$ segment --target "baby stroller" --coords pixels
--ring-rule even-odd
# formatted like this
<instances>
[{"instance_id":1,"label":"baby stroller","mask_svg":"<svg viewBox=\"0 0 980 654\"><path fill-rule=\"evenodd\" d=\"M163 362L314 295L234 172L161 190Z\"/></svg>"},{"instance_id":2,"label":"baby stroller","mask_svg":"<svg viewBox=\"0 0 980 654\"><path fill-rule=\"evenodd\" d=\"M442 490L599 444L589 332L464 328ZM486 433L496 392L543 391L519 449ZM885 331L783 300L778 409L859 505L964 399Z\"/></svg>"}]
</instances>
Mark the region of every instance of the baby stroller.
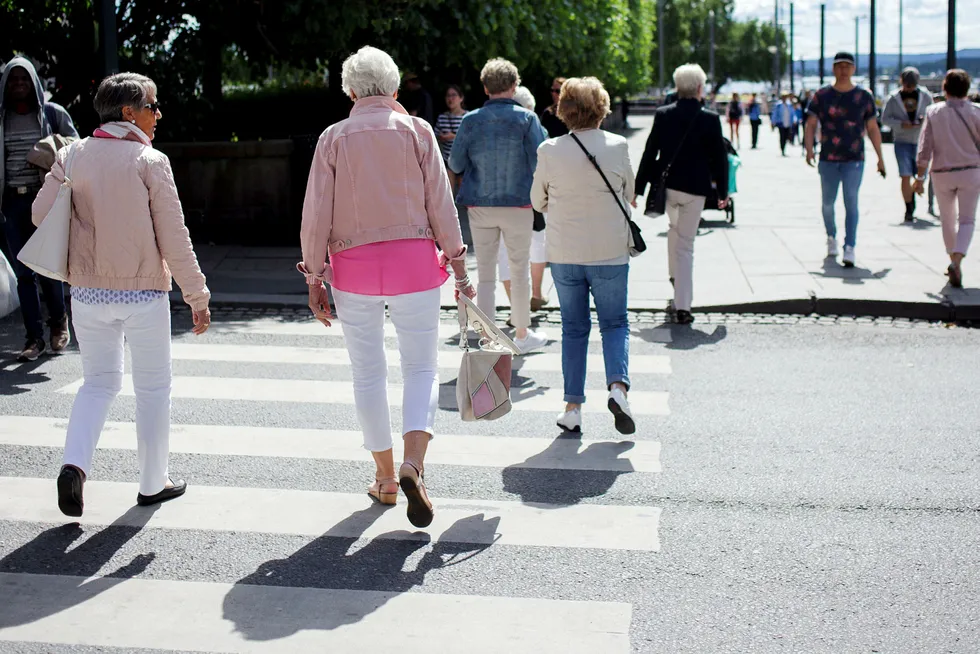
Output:
<instances>
[{"instance_id":1,"label":"baby stroller","mask_svg":"<svg viewBox=\"0 0 980 654\"><path fill-rule=\"evenodd\" d=\"M729 172L728 192L729 202L727 206L724 210L728 224L734 224L735 220L735 203L733 197L737 190L736 177L737 171L741 164L741 160L738 156L737 151L729 139L722 137L726 147L728 160ZM712 193L707 196L705 202L704 210L718 210L718 196L716 183L712 181Z\"/></svg>"}]
</instances>

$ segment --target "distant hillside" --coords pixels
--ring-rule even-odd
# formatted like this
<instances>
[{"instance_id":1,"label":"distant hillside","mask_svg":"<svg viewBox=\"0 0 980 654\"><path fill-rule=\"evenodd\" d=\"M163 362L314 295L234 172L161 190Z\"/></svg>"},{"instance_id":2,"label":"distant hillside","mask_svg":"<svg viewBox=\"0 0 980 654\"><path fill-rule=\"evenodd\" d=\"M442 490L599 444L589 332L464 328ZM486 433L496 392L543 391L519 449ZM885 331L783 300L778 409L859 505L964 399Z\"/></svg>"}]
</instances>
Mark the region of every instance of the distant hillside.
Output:
<instances>
[{"instance_id":1,"label":"distant hillside","mask_svg":"<svg viewBox=\"0 0 980 654\"><path fill-rule=\"evenodd\" d=\"M925 77L932 74L943 75L946 70L946 52L940 53L916 54L904 54L902 60L902 66L916 66ZM980 73L980 49L964 49L957 52L957 65L973 75ZM897 72L898 62L898 55L890 53L878 53L876 57L876 68L879 73L884 74ZM858 55L858 67L863 74L867 69L868 57L865 53ZM805 60L805 65L808 70L816 70L820 60ZM829 51L826 55L825 66L829 74L834 53Z\"/></svg>"}]
</instances>

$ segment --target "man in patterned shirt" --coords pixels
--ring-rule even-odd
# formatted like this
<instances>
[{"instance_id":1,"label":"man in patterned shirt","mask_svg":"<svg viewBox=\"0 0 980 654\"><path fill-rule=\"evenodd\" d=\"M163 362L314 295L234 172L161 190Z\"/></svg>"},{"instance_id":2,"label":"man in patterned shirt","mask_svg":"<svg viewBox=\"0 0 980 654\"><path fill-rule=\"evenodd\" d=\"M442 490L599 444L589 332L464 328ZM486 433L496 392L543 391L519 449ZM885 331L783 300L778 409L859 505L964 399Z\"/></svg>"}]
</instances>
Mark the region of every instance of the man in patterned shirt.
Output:
<instances>
[{"instance_id":1,"label":"man in patterned shirt","mask_svg":"<svg viewBox=\"0 0 980 654\"><path fill-rule=\"evenodd\" d=\"M854 267L856 236L859 218L858 197L864 170L864 137L867 132L878 158L877 170L884 178L885 170L875 102L871 92L855 85L851 79L855 70L855 59L850 53L840 52L835 57L833 67L835 83L816 92L810 102L805 133L806 162L812 166L814 161L814 136L819 122L821 132L819 171L822 189L822 208L827 236L828 258L838 257L837 232L834 207L839 188L843 187L846 218L843 263L844 267Z\"/></svg>"}]
</instances>

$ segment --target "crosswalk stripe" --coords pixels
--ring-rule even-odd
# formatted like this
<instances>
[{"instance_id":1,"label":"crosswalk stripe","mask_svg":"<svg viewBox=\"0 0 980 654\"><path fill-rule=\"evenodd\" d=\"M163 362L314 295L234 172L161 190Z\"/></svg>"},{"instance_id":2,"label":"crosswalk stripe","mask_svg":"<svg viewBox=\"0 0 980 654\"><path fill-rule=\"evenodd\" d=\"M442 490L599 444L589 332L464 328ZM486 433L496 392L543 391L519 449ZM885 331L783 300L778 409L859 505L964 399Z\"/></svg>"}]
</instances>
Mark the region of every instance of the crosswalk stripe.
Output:
<instances>
[{"instance_id":1,"label":"crosswalk stripe","mask_svg":"<svg viewBox=\"0 0 980 654\"><path fill-rule=\"evenodd\" d=\"M176 360L211 361L245 363L298 364L332 365L349 366L351 361L345 348L321 348L262 345L173 343L171 356ZM514 368L523 372L561 372L561 353L534 353L521 357L515 357ZM665 355L630 355L629 366L631 374L671 374L670 357ZM458 369L462 358L462 350L455 349L438 351L440 369ZM604 365L602 355L589 355L588 365L591 370L602 370ZM399 359L398 350L388 350L387 354L389 365L397 366Z\"/></svg>"},{"instance_id":2,"label":"crosswalk stripe","mask_svg":"<svg viewBox=\"0 0 980 654\"><path fill-rule=\"evenodd\" d=\"M612 471L654 473L661 472L660 443L653 441L595 441L564 438L553 440L538 438L445 435L440 433L426 455L427 464L485 467L508 467L542 469ZM371 461L370 454L363 448L361 432L331 430L174 424L171 429L170 452L190 454L359 461ZM48 417L0 416L0 444L29 447L60 447L64 445L67 420ZM99 448L130 450L136 449L135 423L110 422L103 428Z\"/></svg>"},{"instance_id":3,"label":"crosswalk stripe","mask_svg":"<svg viewBox=\"0 0 980 654\"><path fill-rule=\"evenodd\" d=\"M219 321L212 324L211 331L217 333L293 336L329 336L342 337L343 333L339 322L334 322L329 328L313 320L293 321L283 321L272 318L259 318L252 320ZM640 338L657 343L672 343L672 333L669 327L641 327L635 324L630 326L633 338ZM444 322L439 327L439 337L445 339L459 336L458 325ZM539 327L544 330L551 340L561 341L561 325L543 324ZM384 326L385 337L393 339L396 335L394 325L387 321ZM601 341L599 326L593 325L589 339L594 342Z\"/></svg>"},{"instance_id":4,"label":"crosswalk stripe","mask_svg":"<svg viewBox=\"0 0 980 654\"><path fill-rule=\"evenodd\" d=\"M624 654L630 651L631 604L616 602L582 601L307 588L148 579L128 579L0 573L0 595L17 600L8 604L0 631L0 640L54 643L79 646L256 653L283 652L355 652L388 651L394 642L406 646L397 648L478 654L517 652L584 654L595 652Z\"/></svg>"},{"instance_id":5,"label":"crosswalk stripe","mask_svg":"<svg viewBox=\"0 0 980 654\"><path fill-rule=\"evenodd\" d=\"M500 501L432 497L436 507L434 523L423 532L405 531L404 498L400 510L384 510L364 494L236 487L192 486L181 500L158 506L147 521L146 511L132 506L139 486L132 483L89 481L85 485L85 514L81 520L84 524L128 526L147 525L154 528L360 538L404 540L437 539L463 543L645 551L659 551L658 525L660 509L655 507L585 504L562 505ZM21 477L0 477L0 520L61 523L64 519L53 498L53 480Z\"/></svg>"},{"instance_id":6,"label":"crosswalk stripe","mask_svg":"<svg viewBox=\"0 0 980 654\"><path fill-rule=\"evenodd\" d=\"M354 405L353 385L349 382L336 381L190 376L174 376L172 382L172 398L309 403ZM516 388L510 389L514 412L536 411L555 412L564 405L562 389L544 387ZM628 394L633 415L669 415L668 393L656 391L632 391ZM608 409L604 401L606 390L587 390L586 395L594 399L582 406L583 413L607 413ZM399 407L402 400L402 386L390 385L388 391L390 404ZM443 387L443 394L452 394L452 398L440 399L440 406L455 409L455 388ZM60 388L57 393L76 394L84 381L80 379ZM134 396L132 376L127 374L123 380L122 395Z\"/></svg>"}]
</instances>

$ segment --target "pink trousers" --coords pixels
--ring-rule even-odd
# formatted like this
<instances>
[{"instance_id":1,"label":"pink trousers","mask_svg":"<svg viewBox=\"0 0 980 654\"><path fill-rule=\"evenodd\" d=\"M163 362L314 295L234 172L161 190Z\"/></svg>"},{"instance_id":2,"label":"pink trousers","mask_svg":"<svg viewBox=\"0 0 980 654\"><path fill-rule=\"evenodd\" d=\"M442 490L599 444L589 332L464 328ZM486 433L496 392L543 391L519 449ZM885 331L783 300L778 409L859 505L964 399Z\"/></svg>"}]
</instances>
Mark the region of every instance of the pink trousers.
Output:
<instances>
[{"instance_id":1,"label":"pink trousers","mask_svg":"<svg viewBox=\"0 0 980 654\"><path fill-rule=\"evenodd\" d=\"M942 227L943 237L947 253L958 253L966 255L973 236L975 225L975 216L980 196L980 168L960 171L934 173L933 178Z\"/></svg>"}]
</instances>

